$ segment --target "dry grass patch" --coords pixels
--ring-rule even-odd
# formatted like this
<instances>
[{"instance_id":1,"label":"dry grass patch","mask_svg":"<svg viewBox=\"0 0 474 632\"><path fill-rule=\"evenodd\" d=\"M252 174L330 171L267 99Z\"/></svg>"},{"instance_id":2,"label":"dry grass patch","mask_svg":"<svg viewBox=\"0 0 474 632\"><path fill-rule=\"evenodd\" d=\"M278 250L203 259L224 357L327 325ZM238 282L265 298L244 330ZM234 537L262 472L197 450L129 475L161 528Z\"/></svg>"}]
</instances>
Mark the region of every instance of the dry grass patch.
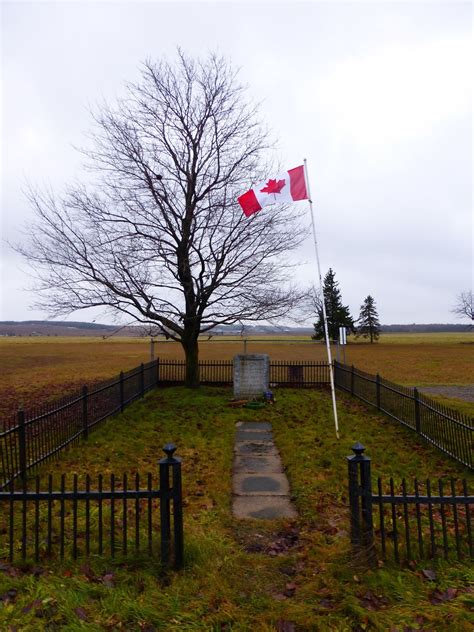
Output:
<instances>
[{"instance_id":1,"label":"dry grass patch","mask_svg":"<svg viewBox=\"0 0 474 632\"><path fill-rule=\"evenodd\" d=\"M38 338L20 337L0 339L0 358L2 366L2 380L0 386L0 419L13 414L21 403L26 407L55 400L58 396L75 391L85 383L91 384L132 368L150 359L150 341L143 339L50 337ZM377 345L358 342L346 347L346 362L368 372L379 373L388 380L408 385L455 384L472 384L472 368L474 357L473 333L460 334L385 334ZM325 349L321 343L297 343L290 337L279 337L280 342L273 342L278 338L270 337L267 342L247 342L248 353L268 353L273 360L326 360ZM231 359L235 354L243 351L242 341L234 340L227 341L216 337L210 342L203 341L200 346L200 357L204 360ZM183 359L182 347L176 343L158 342L155 346L155 354L164 359Z\"/></svg>"}]
</instances>

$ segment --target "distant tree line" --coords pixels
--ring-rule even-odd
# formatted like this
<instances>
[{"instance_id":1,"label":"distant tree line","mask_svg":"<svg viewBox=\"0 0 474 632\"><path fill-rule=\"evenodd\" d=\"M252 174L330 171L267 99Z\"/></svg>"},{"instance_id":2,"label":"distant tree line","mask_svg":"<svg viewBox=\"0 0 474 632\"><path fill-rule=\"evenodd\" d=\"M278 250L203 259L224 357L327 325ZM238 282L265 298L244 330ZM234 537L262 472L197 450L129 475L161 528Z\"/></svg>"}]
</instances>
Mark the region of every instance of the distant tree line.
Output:
<instances>
[{"instance_id":1,"label":"distant tree line","mask_svg":"<svg viewBox=\"0 0 474 632\"><path fill-rule=\"evenodd\" d=\"M466 325L460 324L414 324L399 324L381 325L380 329L382 333L428 333L451 332L466 332Z\"/></svg>"}]
</instances>

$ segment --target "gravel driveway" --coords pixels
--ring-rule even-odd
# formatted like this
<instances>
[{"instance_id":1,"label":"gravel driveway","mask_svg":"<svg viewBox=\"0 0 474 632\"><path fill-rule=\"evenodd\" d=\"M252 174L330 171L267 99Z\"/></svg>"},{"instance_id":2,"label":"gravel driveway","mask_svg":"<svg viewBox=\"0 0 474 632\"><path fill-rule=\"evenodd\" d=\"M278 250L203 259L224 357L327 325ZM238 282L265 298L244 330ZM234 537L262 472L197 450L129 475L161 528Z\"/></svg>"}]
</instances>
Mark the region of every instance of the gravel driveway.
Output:
<instances>
[{"instance_id":1,"label":"gravel driveway","mask_svg":"<svg viewBox=\"0 0 474 632\"><path fill-rule=\"evenodd\" d=\"M436 394L450 398L461 399L470 402L474 402L474 383L469 385L456 386L454 385L445 385L431 386L419 387L420 392L428 394Z\"/></svg>"}]
</instances>

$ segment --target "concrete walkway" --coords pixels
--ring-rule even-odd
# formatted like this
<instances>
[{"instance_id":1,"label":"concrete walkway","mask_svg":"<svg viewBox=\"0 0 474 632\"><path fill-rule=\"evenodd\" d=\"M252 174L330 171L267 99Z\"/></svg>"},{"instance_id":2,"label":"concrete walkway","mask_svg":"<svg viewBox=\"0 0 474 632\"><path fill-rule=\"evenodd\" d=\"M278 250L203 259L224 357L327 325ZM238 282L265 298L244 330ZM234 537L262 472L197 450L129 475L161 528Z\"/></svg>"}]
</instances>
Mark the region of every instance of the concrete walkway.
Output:
<instances>
[{"instance_id":1,"label":"concrete walkway","mask_svg":"<svg viewBox=\"0 0 474 632\"><path fill-rule=\"evenodd\" d=\"M233 513L235 517L243 519L265 519L288 518L296 517L296 511L290 500L290 492L287 478L283 471L279 453L274 445L271 424L263 422L237 422L236 427L236 435L234 452L233 481Z\"/></svg>"}]
</instances>

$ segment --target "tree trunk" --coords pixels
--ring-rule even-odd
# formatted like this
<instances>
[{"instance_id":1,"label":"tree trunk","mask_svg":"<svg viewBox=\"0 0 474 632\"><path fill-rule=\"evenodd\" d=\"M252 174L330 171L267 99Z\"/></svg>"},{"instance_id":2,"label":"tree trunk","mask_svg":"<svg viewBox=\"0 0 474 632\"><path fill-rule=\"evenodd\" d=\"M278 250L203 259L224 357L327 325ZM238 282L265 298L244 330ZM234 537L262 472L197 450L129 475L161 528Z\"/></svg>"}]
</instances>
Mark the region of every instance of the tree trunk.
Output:
<instances>
[{"instance_id":1,"label":"tree trunk","mask_svg":"<svg viewBox=\"0 0 474 632\"><path fill-rule=\"evenodd\" d=\"M199 371L199 351L197 338L193 338L180 340L185 353L186 365L186 369L185 386L188 388L198 388L200 384Z\"/></svg>"}]
</instances>

